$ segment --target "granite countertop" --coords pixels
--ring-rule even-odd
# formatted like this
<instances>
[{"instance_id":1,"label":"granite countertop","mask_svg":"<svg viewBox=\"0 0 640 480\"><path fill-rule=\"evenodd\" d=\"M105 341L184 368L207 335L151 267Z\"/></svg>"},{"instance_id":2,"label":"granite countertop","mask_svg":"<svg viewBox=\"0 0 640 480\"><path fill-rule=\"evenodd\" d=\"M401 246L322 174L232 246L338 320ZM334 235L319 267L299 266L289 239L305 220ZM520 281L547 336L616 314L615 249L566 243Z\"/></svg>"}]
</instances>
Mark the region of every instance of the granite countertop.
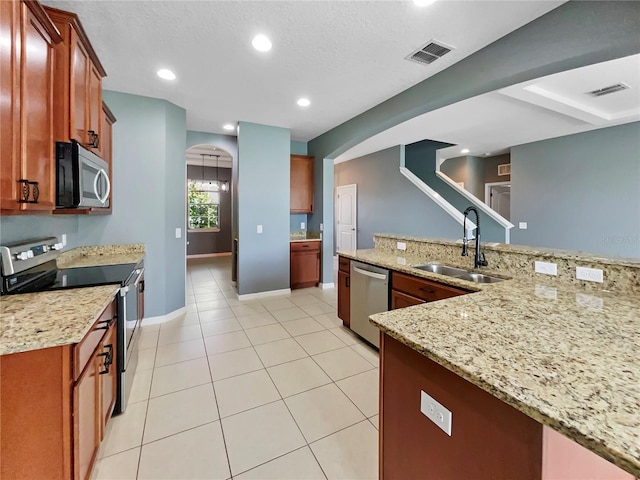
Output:
<instances>
[{"instance_id":1,"label":"granite countertop","mask_svg":"<svg viewBox=\"0 0 640 480\"><path fill-rule=\"evenodd\" d=\"M120 285L100 286L4 296L0 298L0 355L15 353L76 343L82 340L93 324L119 290ZM72 268L137 263L145 257L144 244L78 247L62 253L56 260L58 268Z\"/></svg>"},{"instance_id":2,"label":"granite countertop","mask_svg":"<svg viewBox=\"0 0 640 480\"><path fill-rule=\"evenodd\" d=\"M304 231L291 231L290 234L290 242L301 242L318 241L322 241L322 236L320 232Z\"/></svg>"},{"instance_id":3,"label":"granite countertop","mask_svg":"<svg viewBox=\"0 0 640 480\"><path fill-rule=\"evenodd\" d=\"M297 239L291 238L290 241L291 243L304 242L320 242L323 241L319 238L307 238Z\"/></svg>"},{"instance_id":4,"label":"granite countertop","mask_svg":"<svg viewBox=\"0 0 640 480\"><path fill-rule=\"evenodd\" d=\"M77 343L81 341L100 315L113 299L120 288L119 284L103 286L4 296L0 301L0 355L16 353Z\"/></svg>"},{"instance_id":5,"label":"granite countertop","mask_svg":"<svg viewBox=\"0 0 640 480\"><path fill-rule=\"evenodd\" d=\"M516 278L493 284L477 284L415 269L410 266L427 263L424 259L405 257L373 250L339 253L345 257L409 273L475 291L475 293L374 315L369 318L381 330L539 422L549 426L636 476L640 475L640 334L640 302L637 295L585 290L577 286L552 282L544 278Z\"/></svg>"},{"instance_id":6,"label":"granite countertop","mask_svg":"<svg viewBox=\"0 0 640 480\"><path fill-rule=\"evenodd\" d=\"M85 267L137 263L144 258L145 253L143 244L134 244L132 245L118 245L87 247L79 247L63 253L57 258L57 264L58 268L70 268Z\"/></svg>"}]
</instances>

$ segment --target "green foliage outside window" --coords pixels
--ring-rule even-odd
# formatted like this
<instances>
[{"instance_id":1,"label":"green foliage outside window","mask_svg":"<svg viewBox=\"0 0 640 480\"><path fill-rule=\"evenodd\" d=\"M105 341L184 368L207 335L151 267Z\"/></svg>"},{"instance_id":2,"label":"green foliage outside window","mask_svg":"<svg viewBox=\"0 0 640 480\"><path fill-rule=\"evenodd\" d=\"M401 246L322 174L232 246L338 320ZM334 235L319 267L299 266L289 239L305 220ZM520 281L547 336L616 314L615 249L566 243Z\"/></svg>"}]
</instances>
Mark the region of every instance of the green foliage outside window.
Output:
<instances>
[{"instance_id":1,"label":"green foliage outside window","mask_svg":"<svg viewBox=\"0 0 640 480\"><path fill-rule=\"evenodd\" d=\"M206 181L194 180L188 180L188 229L219 229L219 193L216 185L207 183Z\"/></svg>"}]
</instances>

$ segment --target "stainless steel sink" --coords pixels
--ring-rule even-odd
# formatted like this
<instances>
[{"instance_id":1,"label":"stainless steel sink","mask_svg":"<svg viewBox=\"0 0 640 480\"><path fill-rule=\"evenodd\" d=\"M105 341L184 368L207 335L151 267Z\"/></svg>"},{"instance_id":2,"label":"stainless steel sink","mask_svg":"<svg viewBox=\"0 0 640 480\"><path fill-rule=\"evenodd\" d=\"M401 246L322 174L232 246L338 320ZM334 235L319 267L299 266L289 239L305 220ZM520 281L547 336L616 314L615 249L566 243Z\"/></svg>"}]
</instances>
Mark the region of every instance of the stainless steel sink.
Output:
<instances>
[{"instance_id":1,"label":"stainless steel sink","mask_svg":"<svg viewBox=\"0 0 640 480\"><path fill-rule=\"evenodd\" d=\"M504 279L487 275L472 272L468 272L461 275L457 275L454 277L464 280L471 281L477 283L494 283L503 281Z\"/></svg>"},{"instance_id":2,"label":"stainless steel sink","mask_svg":"<svg viewBox=\"0 0 640 480\"><path fill-rule=\"evenodd\" d=\"M428 264L415 266L414 268L460 279L477 283L495 283L505 280L501 278L483 274L471 272L467 270L446 265L434 263L430 263Z\"/></svg>"},{"instance_id":3,"label":"stainless steel sink","mask_svg":"<svg viewBox=\"0 0 640 480\"><path fill-rule=\"evenodd\" d=\"M431 263L429 264L415 266L414 268L430 272L448 276L457 277L460 275L469 273L467 270L449 266L435 263Z\"/></svg>"}]
</instances>

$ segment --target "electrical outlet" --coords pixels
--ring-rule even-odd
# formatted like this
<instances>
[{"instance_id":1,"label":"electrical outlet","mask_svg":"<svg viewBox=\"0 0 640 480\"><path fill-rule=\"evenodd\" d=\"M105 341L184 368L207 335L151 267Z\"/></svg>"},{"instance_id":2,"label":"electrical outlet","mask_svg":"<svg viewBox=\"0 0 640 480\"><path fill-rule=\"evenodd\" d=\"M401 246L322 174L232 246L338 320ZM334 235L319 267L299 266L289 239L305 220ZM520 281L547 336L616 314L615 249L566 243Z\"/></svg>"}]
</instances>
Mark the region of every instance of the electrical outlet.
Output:
<instances>
[{"instance_id":1,"label":"electrical outlet","mask_svg":"<svg viewBox=\"0 0 640 480\"><path fill-rule=\"evenodd\" d=\"M257 232L258 234L262 234L263 232L263 226L261 225L257 225Z\"/></svg>"},{"instance_id":2,"label":"electrical outlet","mask_svg":"<svg viewBox=\"0 0 640 480\"><path fill-rule=\"evenodd\" d=\"M603 283L603 270L599 269L583 267L576 267L576 278L580 280L584 280L594 282Z\"/></svg>"},{"instance_id":3,"label":"electrical outlet","mask_svg":"<svg viewBox=\"0 0 640 480\"><path fill-rule=\"evenodd\" d=\"M406 251L406 243L402 242L397 242L397 249L399 250Z\"/></svg>"},{"instance_id":4,"label":"electrical outlet","mask_svg":"<svg viewBox=\"0 0 640 480\"><path fill-rule=\"evenodd\" d=\"M549 275L557 276L557 264L547 262L535 261L535 272L544 274Z\"/></svg>"},{"instance_id":5,"label":"electrical outlet","mask_svg":"<svg viewBox=\"0 0 640 480\"><path fill-rule=\"evenodd\" d=\"M305 222L301 222L300 224L300 228L301 230L305 230L306 225Z\"/></svg>"},{"instance_id":6,"label":"electrical outlet","mask_svg":"<svg viewBox=\"0 0 640 480\"><path fill-rule=\"evenodd\" d=\"M67 236L66 234L62 234L61 237L61 242L63 247L65 247L67 244Z\"/></svg>"},{"instance_id":7,"label":"electrical outlet","mask_svg":"<svg viewBox=\"0 0 640 480\"><path fill-rule=\"evenodd\" d=\"M452 422L452 412L447 409L434 399L423 391L421 391L421 402L420 411L448 435L451 436Z\"/></svg>"},{"instance_id":8,"label":"electrical outlet","mask_svg":"<svg viewBox=\"0 0 640 480\"><path fill-rule=\"evenodd\" d=\"M527 222L519 222L519 229L526 230L528 227Z\"/></svg>"}]
</instances>

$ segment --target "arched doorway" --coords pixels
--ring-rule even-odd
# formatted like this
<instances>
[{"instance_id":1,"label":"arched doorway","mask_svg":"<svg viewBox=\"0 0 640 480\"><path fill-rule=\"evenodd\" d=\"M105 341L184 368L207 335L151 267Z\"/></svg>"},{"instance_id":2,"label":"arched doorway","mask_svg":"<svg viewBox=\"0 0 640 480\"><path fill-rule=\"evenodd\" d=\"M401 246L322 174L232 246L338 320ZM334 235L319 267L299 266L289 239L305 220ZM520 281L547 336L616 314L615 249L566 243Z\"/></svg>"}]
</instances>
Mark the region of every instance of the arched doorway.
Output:
<instances>
[{"instance_id":1,"label":"arched doorway","mask_svg":"<svg viewBox=\"0 0 640 480\"><path fill-rule=\"evenodd\" d=\"M186 187L187 191L187 258L201 258L231 255L232 249L232 206L231 202L232 166L232 157L230 153L222 148L207 144L190 146L186 151L187 177Z\"/></svg>"}]
</instances>

